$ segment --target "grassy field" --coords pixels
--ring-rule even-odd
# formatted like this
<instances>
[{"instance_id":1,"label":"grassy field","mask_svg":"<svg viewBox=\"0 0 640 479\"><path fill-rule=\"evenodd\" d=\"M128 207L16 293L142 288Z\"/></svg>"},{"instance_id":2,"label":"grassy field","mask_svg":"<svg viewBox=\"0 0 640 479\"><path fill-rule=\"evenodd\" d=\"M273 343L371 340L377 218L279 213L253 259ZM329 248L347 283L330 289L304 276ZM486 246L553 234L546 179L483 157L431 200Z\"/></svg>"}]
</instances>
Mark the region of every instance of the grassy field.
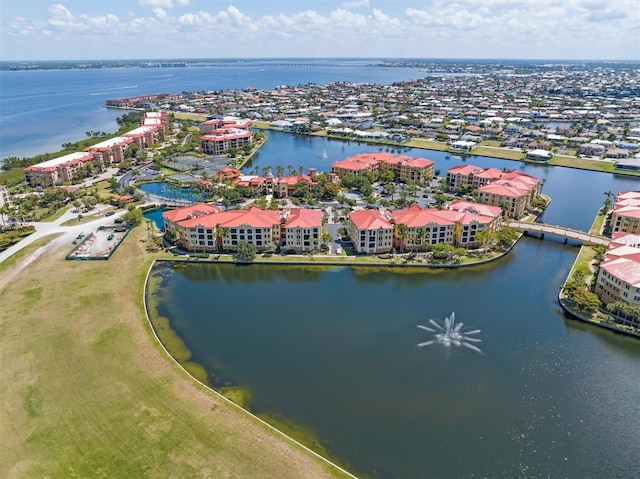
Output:
<instances>
[{"instance_id":1,"label":"grassy field","mask_svg":"<svg viewBox=\"0 0 640 479\"><path fill-rule=\"evenodd\" d=\"M6 171L0 171L0 184L8 186L14 186L24 181L25 177L24 172L22 168L13 168Z\"/></svg>"},{"instance_id":2,"label":"grassy field","mask_svg":"<svg viewBox=\"0 0 640 479\"><path fill-rule=\"evenodd\" d=\"M60 218L70 207L71 206L67 205L60 208L52 214L41 220L43 222L52 222Z\"/></svg>"},{"instance_id":3,"label":"grassy field","mask_svg":"<svg viewBox=\"0 0 640 479\"><path fill-rule=\"evenodd\" d=\"M205 114L194 113L180 112L174 112L173 114L176 120L190 120L199 122L203 122L207 120L207 115Z\"/></svg>"},{"instance_id":4,"label":"grassy field","mask_svg":"<svg viewBox=\"0 0 640 479\"><path fill-rule=\"evenodd\" d=\"M168 358L153 337L145 319L141 299L145 275L153 257L143 251L143 229L133 232L109 261L84 262L63 260L65 251L51 250L28 265L0 290L0 393L2 399L0 465L3 477L16 478L48 477L52 478L219 477L345 477L340 472L192 380Z\"/></svg>"},{"instance_id":5,"label":"grassy field","mask_svg":"<svg viewBox=\"0 0 640 479\"><path fill-rule=\"evenodd\" d=\"M39 248L47 244L54 239L62 235L59 233L43 237L35 241L31 244L18 251L0 263L0 276L7 271L12 268L24 258L28 256Z\"/></svg>"}]
</instances>

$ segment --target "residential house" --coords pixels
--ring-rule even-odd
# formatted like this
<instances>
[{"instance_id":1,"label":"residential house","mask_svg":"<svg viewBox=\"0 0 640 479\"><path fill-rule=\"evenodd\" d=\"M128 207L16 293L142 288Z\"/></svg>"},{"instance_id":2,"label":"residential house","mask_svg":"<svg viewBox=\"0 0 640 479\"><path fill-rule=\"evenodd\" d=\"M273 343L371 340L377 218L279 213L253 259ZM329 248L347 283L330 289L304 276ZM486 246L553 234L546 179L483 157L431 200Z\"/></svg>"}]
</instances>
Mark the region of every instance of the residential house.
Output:
<instances>
[{"instance_id":1,"label":"residential house","mask_svg":"<svg viewBox=\"0 0 640 479\"><path fill-rule=\"evenodd\" d=\"M603 155L606 149L604 145L601 145L597 143L587 142L589 143L582 143L579 147L579 153L588 156L595 156L599 157Z\"/></svg>"},{"instance_id":2,"label":"residential house","mask_svg":"<svg viewBox=\"0 0 640 479\"><path fill-rule=\"evenodd\" d=\"M535 149L526 151L526 158L528 159L546 161L550 161L553 156L553 152L543 149Z\"/></svg>"},{"instance_id":3,"label":"residential house","mask_svg":"<svg viewBox=\"0 0 640 479\"><path fill-rule=\"evenodd\" d=\"M455 141L450 144L450 148L452 151L469 152L473 150L477 145L478 144L472 141L471 141L457 140L459 141Z\"/></svg>"},{"instance_id":4,"label":"residential house","mask_svg":"<svg viewBox=\"0 0 640 479\"><path fill-rule=\"evenodd\" d=\"M629 158L633 155L630 150L622 148L610 148L606 150L605 155L606 158L615 159L624 159Z\"/></svg>"}]
</instances>

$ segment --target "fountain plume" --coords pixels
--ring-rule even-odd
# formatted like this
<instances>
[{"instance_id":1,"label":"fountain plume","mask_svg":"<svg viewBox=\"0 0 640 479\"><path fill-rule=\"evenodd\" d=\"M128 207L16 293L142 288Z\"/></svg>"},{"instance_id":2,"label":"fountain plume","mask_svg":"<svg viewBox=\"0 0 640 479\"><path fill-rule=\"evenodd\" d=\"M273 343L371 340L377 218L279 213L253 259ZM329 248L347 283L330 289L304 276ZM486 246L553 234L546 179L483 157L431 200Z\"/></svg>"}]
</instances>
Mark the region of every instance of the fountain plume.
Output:
<instances>
[{"instance_id":1,"label":"fountain plume","mask_svg":"<svg viewBox=\"0 0 640 479\"><path fill-rule=\"evenodd\" d=\"M454 311L450 316L445 318L442 324L433 319L427 320L432 327L420 325L416 327L435 334L435 339L417 344L420 347L427 346L432 344L439 343L449 347L453 344L458 347L462 346L480 353L482 353L481 349L472 343L482 342L482 340L474 337L469 336L482 332L479 329L467 331L464 330L464 323L455 323L455 315Z\"/></svg>"}]
</instances>

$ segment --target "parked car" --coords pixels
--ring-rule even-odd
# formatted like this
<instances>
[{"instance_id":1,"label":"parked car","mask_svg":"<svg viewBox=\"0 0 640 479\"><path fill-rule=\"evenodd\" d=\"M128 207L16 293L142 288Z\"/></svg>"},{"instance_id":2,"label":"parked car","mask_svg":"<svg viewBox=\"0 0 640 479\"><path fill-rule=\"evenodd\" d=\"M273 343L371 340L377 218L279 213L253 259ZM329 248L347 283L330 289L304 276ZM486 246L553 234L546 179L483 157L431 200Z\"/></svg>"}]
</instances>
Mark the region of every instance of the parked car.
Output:
<instances>
[{"instance_id":1,"label":"parked car","mask_svg":"<svg viewBox=\"0 0 640 479\"><path fill-rule=\"evenodd\" d=\"M114 215L115 213L114 211L110 211L106 213L105 216L108 216L106 217Z\"/></svg>"}]
</instances>

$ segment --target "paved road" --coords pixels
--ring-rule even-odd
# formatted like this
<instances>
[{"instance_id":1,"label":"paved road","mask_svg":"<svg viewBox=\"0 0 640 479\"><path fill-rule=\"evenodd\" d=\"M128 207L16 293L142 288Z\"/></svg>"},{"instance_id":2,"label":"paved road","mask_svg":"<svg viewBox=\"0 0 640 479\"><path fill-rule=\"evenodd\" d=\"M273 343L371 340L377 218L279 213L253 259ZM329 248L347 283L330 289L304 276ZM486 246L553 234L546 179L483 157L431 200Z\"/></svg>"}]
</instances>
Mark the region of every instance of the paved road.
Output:
<instances>
[{"instance_id":1,"label":"paved road","mask_svg":"<svg viewBox=\"0 0 640 479\"><path fill-rule=\"evenodd\" d=\"M124 209L111 216L101 216L90 222L69 226L62 226L63 223L71 219L77 218L77 214L71 208L59 218L52 222L38 222L26 223L35 227L36 231L32 234L6 250L0 253L0 263L12 255L41 238L48 235L58 233L64 233L64 235L55 240L55 244L61 244L68 242L70 251L72 248L72 240L81 232L87 233L95 230L100 226L109 224L126 212ZM97 205L95 209L91 214L101 212L108 207L105 205Z\"/></svg>"}]
</instances>

